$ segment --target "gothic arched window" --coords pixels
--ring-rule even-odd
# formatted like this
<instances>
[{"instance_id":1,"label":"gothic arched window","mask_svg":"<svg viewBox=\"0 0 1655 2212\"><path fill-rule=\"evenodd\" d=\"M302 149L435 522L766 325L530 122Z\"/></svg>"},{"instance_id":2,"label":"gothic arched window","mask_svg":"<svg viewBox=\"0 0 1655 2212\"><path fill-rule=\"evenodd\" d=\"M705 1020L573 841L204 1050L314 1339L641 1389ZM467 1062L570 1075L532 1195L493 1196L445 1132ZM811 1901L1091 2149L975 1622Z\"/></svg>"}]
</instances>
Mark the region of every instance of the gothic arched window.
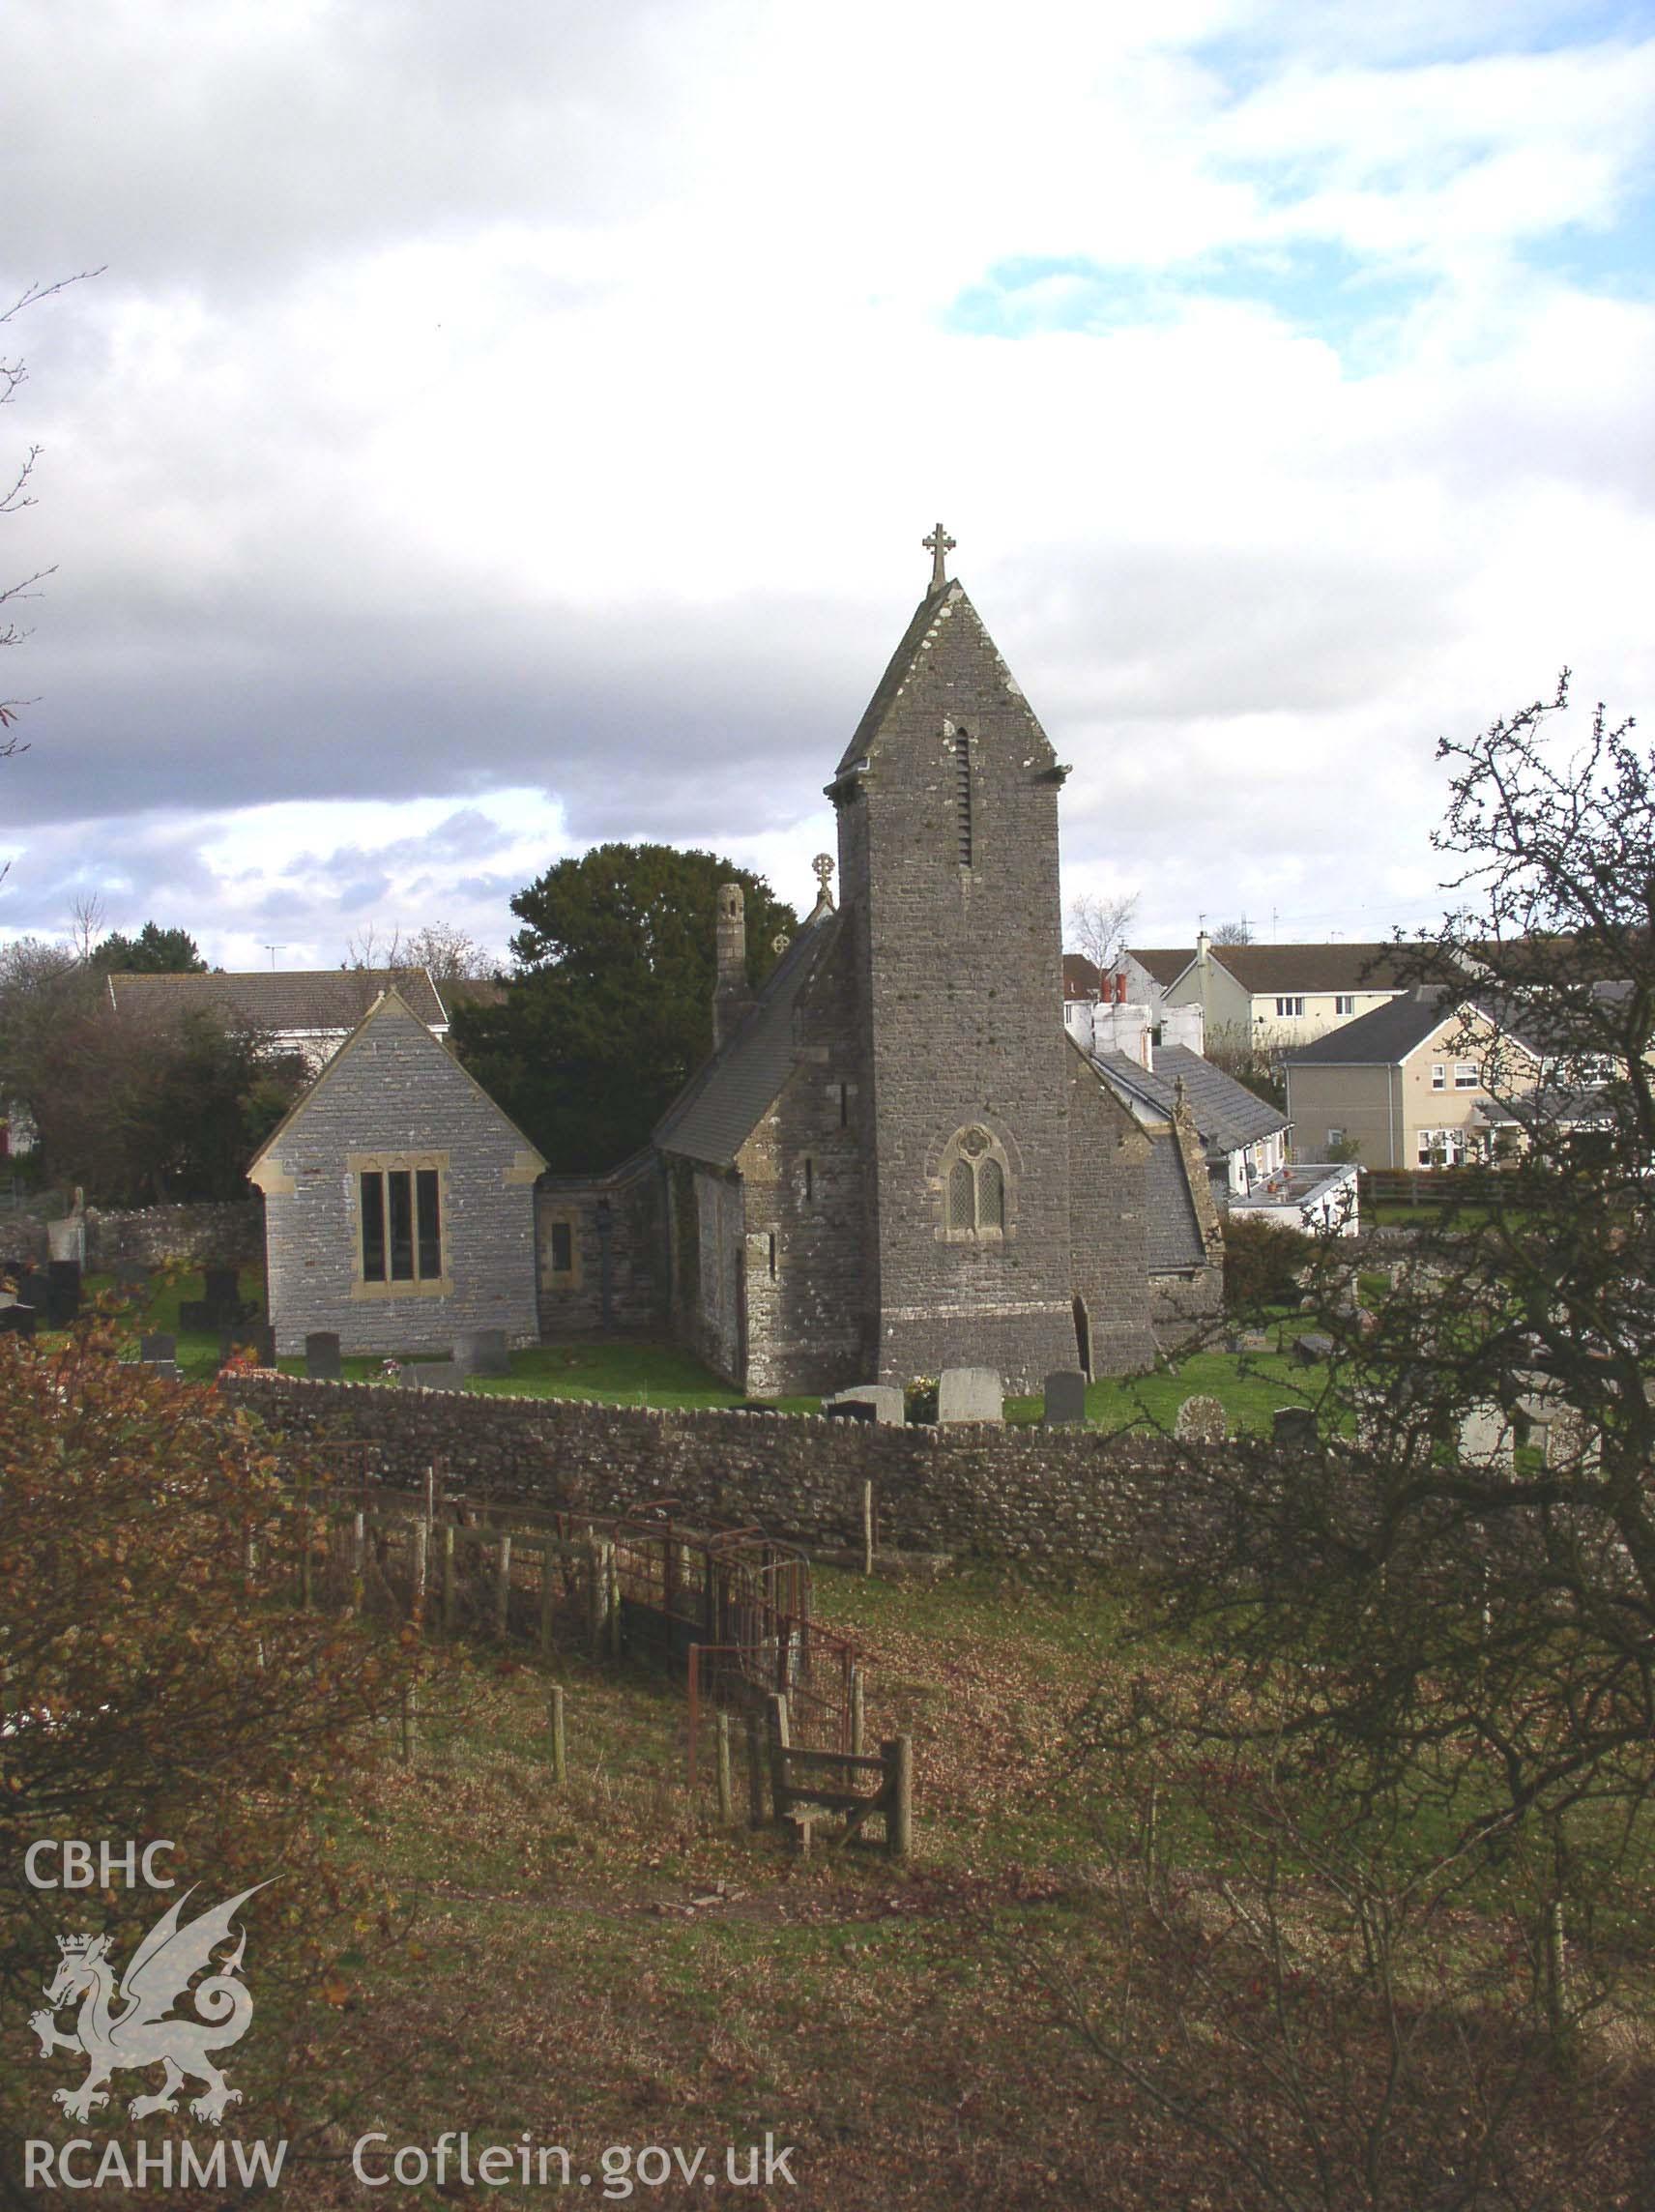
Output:
<instances>
[{"instance_id":1,"label":"gothic arched window","mask_svg":"<svg viewBox=\"0 0 1655 2212\"><path fill-rule=\"evenodd\" d=\"M944 1149L941 1164L944 1236L952 1240L974 1240L1002 1237L1007 1224L1007 1164L1002 1149L988 1131L978 1124L957 1132Z\"/></svg>"}]
</instances>

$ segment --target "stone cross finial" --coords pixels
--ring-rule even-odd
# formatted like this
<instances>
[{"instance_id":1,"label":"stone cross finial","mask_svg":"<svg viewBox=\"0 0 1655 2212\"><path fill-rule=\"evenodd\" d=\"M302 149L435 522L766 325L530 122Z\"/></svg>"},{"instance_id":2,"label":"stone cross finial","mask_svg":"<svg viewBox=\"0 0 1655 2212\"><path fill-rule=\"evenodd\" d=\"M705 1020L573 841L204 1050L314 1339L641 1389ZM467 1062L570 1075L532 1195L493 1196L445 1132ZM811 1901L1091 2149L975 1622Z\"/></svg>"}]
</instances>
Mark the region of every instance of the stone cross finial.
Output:
<instances>
[{"instance_id":1,"label":"stone cross finial","mask_svg":"<svg viewBox=\"0 0 1655 2212\"><path fill-rule=\"evenodd\" d=\"M824 892L828 891L835 865L833 859L826 854L820 854L812 860L812 869L818 880L820 888Z\"/></svg>"},{"instance_id":2,"label":"stone cross finial","mask_svg":"<svg viewBox=\"0 0 1655 2212\"><path fill-rule=\"evenodd\" d=\"M931 588L933 592L941 589L946 580L944 565L946 554L955 548L956 540L946 533L944 526L940 521L932 532L922 541L922 548L933 553L933 567Z\"/></svg>"}]
</instances>

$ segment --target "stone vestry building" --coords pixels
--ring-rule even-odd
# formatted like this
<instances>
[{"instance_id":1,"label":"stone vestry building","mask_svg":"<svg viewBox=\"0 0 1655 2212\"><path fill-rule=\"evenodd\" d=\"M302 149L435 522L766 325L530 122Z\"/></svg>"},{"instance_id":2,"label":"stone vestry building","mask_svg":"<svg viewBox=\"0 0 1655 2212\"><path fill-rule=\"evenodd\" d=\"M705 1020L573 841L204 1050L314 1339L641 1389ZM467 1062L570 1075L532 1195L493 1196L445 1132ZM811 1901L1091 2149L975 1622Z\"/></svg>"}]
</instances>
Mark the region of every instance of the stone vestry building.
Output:
<instances>
[{"instance_id":1,"label":"stone vestry building","mask_svg":"<svg viewBox=\"0 0 1655 2212\"><path fill-rule=\"evenodd\" d=\"M538 1194L542 1330L551 1338L579 1328L668 1325L708 1362L755 1396L815 1392L873 1379L898 1382L958 1363L996 1367L1009 1384L1034 1388L1052 1369L1124 1372L1151 1361L1150 1227L1171 1187L1190 1221L1197 1309L1216 1300L1220 1248L1192 1124L1147 1132L1118 1101L1064 1031L1061 1003L1058 800L1065 771L961 586L945 577L939 526L932 581L827 788L838 814L840 900L832 904L824 857L818 905L753 999L741 979L741 898L734 885L721 893L714 1054L659 1123L650 1149L602 1179L545 1178Z\"/></svg>"},{"instance_id":2,"label":"stone vestry building","mask_svg":"<svg viewBox=\"0 0 1655 2212\"><path fill-rule=\"evenodd\" d=\"M382 995L261 1148L247 1174L264 1198L268 1309L281 1356L303 1352L307 1331L336 1331L343 1352L449 1351L460 1332L498 1327L515 1344L537 1341L534 1187L546 1163L408 1004L393 989Z\"/></svg>"}]
</instances>

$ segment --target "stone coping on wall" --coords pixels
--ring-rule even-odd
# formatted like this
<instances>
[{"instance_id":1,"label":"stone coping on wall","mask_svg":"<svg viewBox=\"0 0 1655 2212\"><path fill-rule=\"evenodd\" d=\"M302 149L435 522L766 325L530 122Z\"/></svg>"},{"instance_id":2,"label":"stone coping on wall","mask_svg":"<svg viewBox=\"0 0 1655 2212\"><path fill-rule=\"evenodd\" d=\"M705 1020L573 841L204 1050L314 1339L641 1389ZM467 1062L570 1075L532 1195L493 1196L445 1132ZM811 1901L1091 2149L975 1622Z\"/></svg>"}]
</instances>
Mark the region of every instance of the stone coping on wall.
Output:
<instances>
[{"instance_id":1,"label":"stone coping on wall","mask_svg":"<svg viewBox=\"0 0 1655 2212\"><path fill-rule=\"evenodd\" d=\"M1160 1436L989 1424L900 1427L759 1410L608 1406L583 1400L393 1390L376 1383L312 1382L265 1372L225 1375L218 1385L229 1398L286 1435L362 1441L380 1478L415 1488L437 1457L455 1485L500 1499L608 1515L673 1499L688 1516L761 1527L773 1535L834 1550L860 1545L863 1484L874 1483L880 1544L914 1551L1132 1566L1164 1562L1212 1518L1214 1489L1204 1470L1225 1447L1180 1445Z\"/></svg>"}]
</instances>

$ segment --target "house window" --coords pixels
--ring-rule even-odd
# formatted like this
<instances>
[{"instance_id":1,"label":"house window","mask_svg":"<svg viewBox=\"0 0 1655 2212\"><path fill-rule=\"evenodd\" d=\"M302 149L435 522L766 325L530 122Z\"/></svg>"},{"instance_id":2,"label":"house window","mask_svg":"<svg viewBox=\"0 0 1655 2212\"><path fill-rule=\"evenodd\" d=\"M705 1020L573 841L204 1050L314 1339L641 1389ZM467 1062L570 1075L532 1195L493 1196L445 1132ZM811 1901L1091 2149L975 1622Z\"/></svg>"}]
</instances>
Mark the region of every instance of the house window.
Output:
<instances>
[{"instance_id":1,"label":"house window","mask_svg":"<svg viewBox=\"0 0 1655 2212\"><path fill-rule=\"evenodd\" d=\"M970 742L967 734L962 732L953 738L953 750L955 766L958 859L962 867L970 868L973 864L973 831Z\"/></svg>"},{"instance_id":2,"label":"house window","mask_svg":"<svg viewBox=\"0 0 1655 2212\"><path fill-rule=\"evenodd\" d=\"M1305 1011L1305 998L1301 995L1295 996L1278 996L1275 1001L1277 1018L1303 1018Z\"/></svg>"},{"instance_id":3,"label":"house window","mask_svg":"<svg viewBox=\"0 0 1655 2212\"><path fill-rule=\"evenodd\" d=\"M359 1280L365 1286L438 1288L442 1283L444 1266L441 1176L439 1167L374 1165L359 1168L360 1258Z\"/></svg>"},{"instance_id":4,"label":"house window","mask_svg":"<svg viewBox=\"0 0 1655 2212\"><path fill-rule=\"evenodd\" d=\"M1353 1016L1355 1011L1355 1001L1354 994L1335 994L1334 1005L1336 1018L1344 1018Z\"/></svg>"},{"instance_id":5,"label":"house window","mask_svg":"<svg viewBox=\"0 0 1655 2212\"><path fill-rule=\"evenodd\" d=\"M1433 1063L1431 1070L1431 1086L1434 1091L1439 1091L1446 1088L1446 1063Z\"/></svg>"},{"instance_id":6,"label":"house window","mask_svg":"<svg viewBox=\"0 0 1655 2212\"><path fill-rule=\"evenodd\" d=\"M1458 1090L1476 1089L1478 1082L1478 1068L1474 1062L1455 1062L1454 1075L1454 1087Z\"/></svg>"},{"instance_id":7,"label":"house window","mask_svg":"<svg viewBox=\"0 0 1655 2212\"><path fill-rule=\"evenodd\" d=\"M1343 1145L1345 1138L1345 1132L1343 1128L1329 1126L1326 1132L1326 1143L1330 1151Z\"/></svg>"},{"instance_id":8,"label":"house window","mask_svg":"<svg viewBox=\"0 0 1655 2212\"><path fill-rule=\"evenodd\" d=\"M989 1132L978 1126L960 1131L945 1147L942 1163L943 1235L949 1241L999 1240L1004 1237L1007 1223L1007 1165L1002 1151Z\"/></svg>"}]
</instances>

